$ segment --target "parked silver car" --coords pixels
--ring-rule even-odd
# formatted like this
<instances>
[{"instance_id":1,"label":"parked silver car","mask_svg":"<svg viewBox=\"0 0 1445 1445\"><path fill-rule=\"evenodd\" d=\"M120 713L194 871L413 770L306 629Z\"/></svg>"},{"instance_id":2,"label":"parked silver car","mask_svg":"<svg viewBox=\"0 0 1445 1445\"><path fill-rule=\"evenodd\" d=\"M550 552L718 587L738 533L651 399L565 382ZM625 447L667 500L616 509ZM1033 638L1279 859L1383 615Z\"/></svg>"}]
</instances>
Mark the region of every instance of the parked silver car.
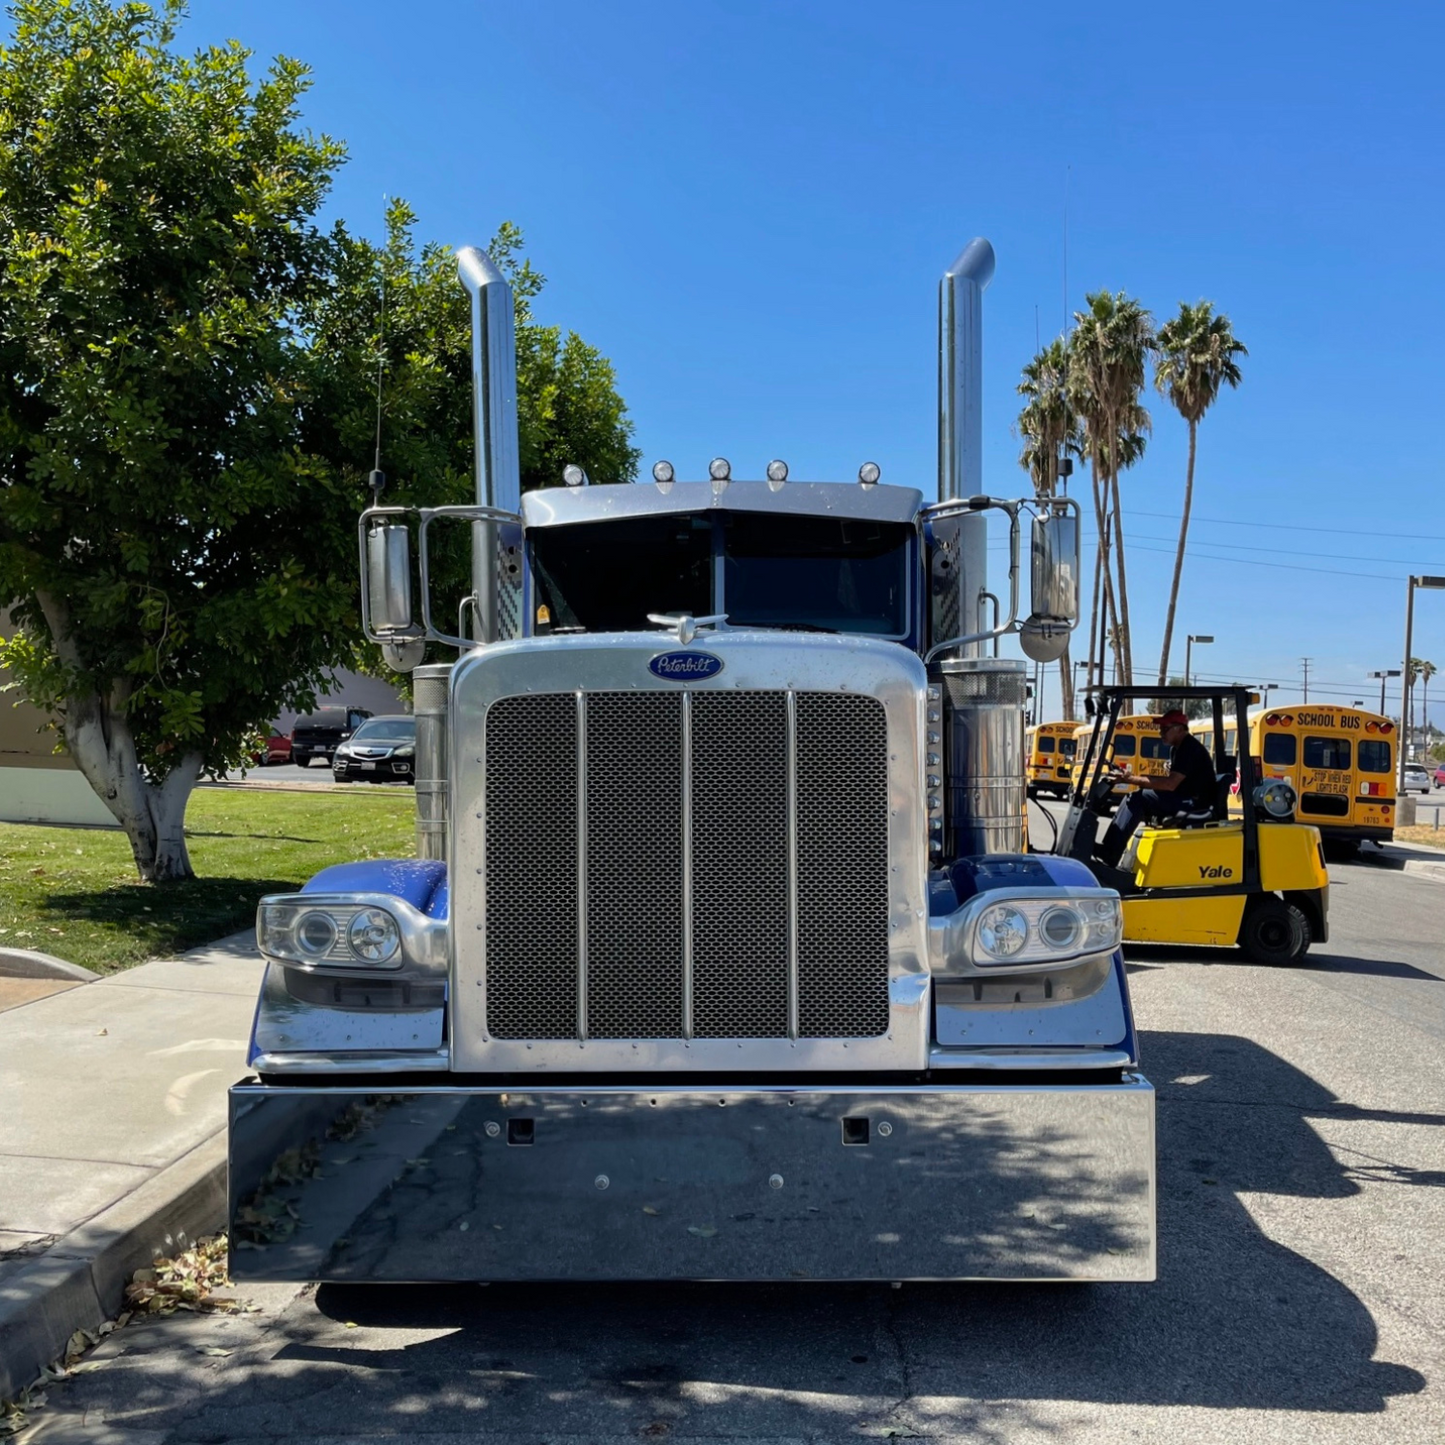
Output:
<instances>
[{"instance_id":1,"label":"parked silver car","mask_svg":"<svg viewBox=\"0 0 1445 1445\"><path fill-rule=\"evenodd\" d=\"M1403 791L1408 792L1418 791L1424 793L1430 792L1435 784L1431 775L1423 765L1406 763L1404 771Z\"/></svg>"}]
</instances>

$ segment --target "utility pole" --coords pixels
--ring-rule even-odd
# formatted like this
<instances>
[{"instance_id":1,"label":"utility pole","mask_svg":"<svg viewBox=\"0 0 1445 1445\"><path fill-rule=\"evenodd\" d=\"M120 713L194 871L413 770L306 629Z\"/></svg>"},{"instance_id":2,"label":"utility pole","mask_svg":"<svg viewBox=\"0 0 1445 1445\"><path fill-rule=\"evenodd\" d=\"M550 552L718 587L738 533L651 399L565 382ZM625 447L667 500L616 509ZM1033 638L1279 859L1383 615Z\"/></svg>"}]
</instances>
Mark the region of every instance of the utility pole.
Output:
<instances>
[{"instance_id":1,"label":"utility pole","mask_svg":"<svg viewBox=\"0 0 1445 1445\"><path fill-rule=\"evenodd\" d=\"M1309 666L1312 660L1309 656L1302 659L1304 679L1303 684L1303 702L1307 704L1308 700Z\"/></svg>"}]
</instances>

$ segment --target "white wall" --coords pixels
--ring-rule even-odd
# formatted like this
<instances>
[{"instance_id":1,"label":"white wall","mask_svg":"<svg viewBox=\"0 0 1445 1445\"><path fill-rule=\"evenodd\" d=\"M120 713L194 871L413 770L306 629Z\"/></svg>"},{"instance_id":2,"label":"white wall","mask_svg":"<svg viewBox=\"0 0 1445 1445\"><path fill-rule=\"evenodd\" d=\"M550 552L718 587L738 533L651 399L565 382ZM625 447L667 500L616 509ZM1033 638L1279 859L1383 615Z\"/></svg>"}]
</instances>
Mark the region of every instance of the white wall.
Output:
<instances>
[{"instance_id":1,"label":"white wall","mask_svg":"<svg viewBox=\"0 0 1445 1445\"><path fill-rule=\"evenodd\" d=\"M11 822L119 826L81 773L73 767L0 766L0 821Z\"/></svg>"},{"instance_id":2,"label":"white wall","mask_svg":"<svg viewBox=\"0 0 1445 1445\"><path fill-rule=\"evenodd\" d=\"M410 706L395 689L380 679L348 671L336 673L332 686L318 700L318 706L353 706L365 709L376 715L404 714L410 712ZM284 713L276 720L273 730L277 733L289 735L299 714L293 711Z\"/></svg>"}]
</instances>

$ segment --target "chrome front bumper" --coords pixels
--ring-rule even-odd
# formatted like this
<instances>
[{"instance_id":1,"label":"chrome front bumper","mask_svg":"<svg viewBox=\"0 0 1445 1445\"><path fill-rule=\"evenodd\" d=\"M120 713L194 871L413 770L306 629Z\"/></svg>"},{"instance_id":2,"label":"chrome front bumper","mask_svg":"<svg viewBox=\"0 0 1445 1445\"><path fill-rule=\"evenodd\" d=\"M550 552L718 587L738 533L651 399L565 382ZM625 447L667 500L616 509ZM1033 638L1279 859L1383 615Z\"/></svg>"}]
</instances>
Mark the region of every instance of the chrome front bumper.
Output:
<instances>
[{"instance_id":1,"label":"chrome front bumper","mask_svg":"<svg viewBox=\"0 0 1445 1445\"><path fill-rule=\"evenodd\" d=\"M239 1084L230 1094L230 1270L237 1280L457 1281L472 1280L869 1280L950 1279L1146 1281L1155 1278L1155 1092L1143 1077L1127 1072L1116 1082L951 1083L866 1087L779 1085L775 1087L621 1086L416 1086L398 1094L350 1088Z\"/></svg>"}]
</instances>

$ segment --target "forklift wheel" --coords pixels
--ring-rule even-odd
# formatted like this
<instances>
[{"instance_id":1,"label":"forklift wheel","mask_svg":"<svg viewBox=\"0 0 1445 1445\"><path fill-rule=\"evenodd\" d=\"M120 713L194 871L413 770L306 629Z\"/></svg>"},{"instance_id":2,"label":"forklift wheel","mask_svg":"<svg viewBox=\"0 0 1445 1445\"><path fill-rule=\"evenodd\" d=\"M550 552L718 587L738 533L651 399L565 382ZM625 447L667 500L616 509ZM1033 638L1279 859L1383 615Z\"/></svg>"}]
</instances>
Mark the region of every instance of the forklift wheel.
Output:
<instances>
[{"instance_id":1,"label":"forklift wheel","mask_svg":"<svg viewBox=\"0 0 1445 1445\"><path fill-rule=\"evenodd\" d=\"M1253 901L1246 911L1238 941L1245 954L1255 962L1265 964L1288 964L1298 962L1307 953L1311 940L1311 931L1305 914L1296 906L1273 896L1264 896Z\"/></svg>"}]
</instances>

